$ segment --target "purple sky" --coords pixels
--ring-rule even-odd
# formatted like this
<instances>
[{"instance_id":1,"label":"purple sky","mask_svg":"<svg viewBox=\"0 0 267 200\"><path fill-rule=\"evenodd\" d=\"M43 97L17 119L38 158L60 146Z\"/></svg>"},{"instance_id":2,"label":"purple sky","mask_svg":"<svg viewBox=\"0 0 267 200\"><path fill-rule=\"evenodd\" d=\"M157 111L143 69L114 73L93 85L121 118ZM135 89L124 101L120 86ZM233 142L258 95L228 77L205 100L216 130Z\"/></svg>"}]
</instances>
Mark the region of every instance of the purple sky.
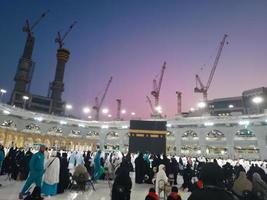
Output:
<instances>
[{"instance_id":1,"label":"purple sky","mask_svg":"<svg viewBox=\"0 0 267 200\"><path fill-rule=\"evenodd\" d=\"M80 0L75 1L65 0L59 1L49 0L45 1L33 0L24 1L2 0L0 4L0 16L2 20L0 32L0 66L1 70L0 87L6 88L10 93L14 85L13 81L18 61L23 49L26 35L21 31L24 21L28 16L31 22L38 17L44 10L50 9L51 11L45 20L41 22L34 32L36 39L36 43L33 56L36 66L34 77L31 89L32 93L47 95L48 83L54 79L56 61L55 56L57 47L54 41L56 31L65 29L76 19L78 23L66 40L65 47L71 51L71 57L66 67L64 100L73 104L75 115L80 114L83 106L93 106L95 96L101 94L110 76L114 77L113 81L103 106L110 108L114 117L116 110L116 99L121 97L123 106L129 112L135 111L139 117L148 117L150 112L145 96L149 94L152 88L152 80L160 71L163 61L166 60L167 66L163 82L160 103L166 116L173 117L176 111L176 90L182 91L182 110L186 111L193 106L203 97L199 94L194 94L195 81L194 76L198 72L205 84L206 82L220 42L224 33L229 34L229 45L225 46L213 81L208 94L208 99L241 95L243 90L259 87L267 86L266 76L267 72L267 1L261 0L252 1L248 0L224 0L180 1L138 0L133 1L117 0L112 1L104 0Z\"/></svg>"}]
</instances>

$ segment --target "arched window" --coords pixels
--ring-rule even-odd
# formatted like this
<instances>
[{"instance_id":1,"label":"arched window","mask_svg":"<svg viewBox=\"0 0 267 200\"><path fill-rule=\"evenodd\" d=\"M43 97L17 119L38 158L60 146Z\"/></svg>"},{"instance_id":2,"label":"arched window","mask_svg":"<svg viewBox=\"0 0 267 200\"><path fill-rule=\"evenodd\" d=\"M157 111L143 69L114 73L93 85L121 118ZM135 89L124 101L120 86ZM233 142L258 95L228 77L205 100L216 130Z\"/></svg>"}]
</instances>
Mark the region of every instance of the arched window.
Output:
<instances>
[{"instance_id":1,"label":"arched window","mask_svg":"<svg viewBox=\"0 0 267 200\"><path fill-rule=\"evenodd\" d=\"M243 137L252 137L256 135L250 130L248 129L242 129L236 132L236 136Z\"/></svg>"},{"instance_id":2,"label":"arched window","mask_svg":"<svg viewBox=\"0 0 267 200\"><path fill-rule=\"evenodd\" d=\"M55 126L53 127L48 130L48 134L55 135L62 135L63 133L63 132L62 128L59 128Z\"/></svg>"},{"instance_id":3,"label":"arched window","mask_svg":"<svg viewBox=\"0 0 267 200\"><path fill-rule=\"evenodd\" d=\"M99 133L95 131L89 131L87 134L87 136L92 137L98 137L99 135Z\"/></svg>"},{"instance_id":4,"label":"arched window","mask_svg":"<svg viewBox=\"0 0 267 200\"><path fill-rule=\"evenodd\" d=\"M221 132L221 131L215 129L211 130L211 131L207 133L207 137L212 138L221 138L225 137L224 133Z\"/></svg>"},{"instance_id":5,"label":"arched window","mask_svg":"<svg viewBox=\"0 0 267 200\"><path fill-rule=\"evenodd\" d=\"M71 134L76 136L80 136L81 134L82 133L78 130L71 130Z\"/></svg>"},{"instance_id":6,"label":"arched window","mask_svg":"<svg viewBox=\"0 0 267 200\"><path fill-rule=\"evenodd\" d=\"M31 123L25 126L26 131L27 130L38 131L40 130L40 127L37 125L33 123Z\"/></svg>"},{"instance_id":7,"label":"arched window","mask_svg":"<svg viewBox=\"0 0 267 200\"><path fill-rule=\"evenodd\" d=\"M197 133L195 131L191 130L188 130L184 132L182 136L183 138L187 138L191 137L194 138L198 137Z\"/></svg>"},{"instance_id":8,"label":"arched window","mask_svg":"<svg viewBox=\"0 0 267 200\"><path fill-rule=\"evenodd\" d=\"M1 125L1 126L9 128L15 128L16 126L16 125L13 120L5 120Z\"/></svg>"},{"instance_id":9,"label":"arched window","mask_svg":"<svg viewBox=\"0 0 267 200\"><path fill-rule=\"evenodd\" d=\"M119 134L117 132L113 131L107 133L107 137L111 137L114 138L117 137L115 138L119 137Z\"/></svg>"}]
</instances>

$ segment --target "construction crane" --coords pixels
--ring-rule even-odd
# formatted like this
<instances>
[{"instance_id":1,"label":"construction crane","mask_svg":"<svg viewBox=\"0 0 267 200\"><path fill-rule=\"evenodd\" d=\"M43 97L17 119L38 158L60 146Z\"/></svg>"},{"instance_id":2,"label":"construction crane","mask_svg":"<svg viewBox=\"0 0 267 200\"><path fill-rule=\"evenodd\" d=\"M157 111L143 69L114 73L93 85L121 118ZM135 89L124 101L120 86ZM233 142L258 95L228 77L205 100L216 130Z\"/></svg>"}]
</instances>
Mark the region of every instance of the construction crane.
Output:
<instances>
[{"instance_id":1,"label":"construction crane","mask_svg":"<svg viewBox=\"0 0 267 200\"><path fill-rule=\"evenodd\" d=\"M202 93L203 95L203 101L206 102L207 102L208 97L206 96L209 94L207 94L215 73L216 69L217 66L223 49L226 39L228 36L226 33L223 37L222 42L221 40L220 45L214 62L213 65L211 72L209 76L209 78L207 82L206 86L203 84L198 74L197 73L195 77L196 81L196 87L194 88L194 92L197 93ZM199 87L198 85L199 83Z\"/></svg>"},{"instance_id":2,"label":"construction crane","mask_svg":"<svg viewBox=\"0 0 267 200\"><path fill-rule=\"evenodd\" d=\"M117 105L117 111L116 120L120 121L121 119L121 106L122 100L120 99L116 99Z\"/></svg>"},{"instance_id":3,"label":"construction crane","mask_svg":"<svg viewBox=\"0 0 267 200\"><path fill-rule=\"evenodd\" d=\"M33 30L40 22L49 12L49 10L48 10L43 13L42 14L33 24L31 27L30 23L28 19L26 19L26 22L23 28L23 32L25 32L29 35L27 36L33 36Z\"/></svg>"},{"instance_id":4,"label":"construction crane","mask_svg":"<svg viewBox=\"0 0 267 200\"><path fill-rule=\"evenodd\" d=\"M58 30L57 34L57 38L56 36L55 42L59 44L59 49L63 48L64 42L64 41L66 37L73 28L77 22L78 21L74 21L70 26L68 30L67 30L63 36L61 36L61 34Z\"/></svg>"},{"instance_id":5,"label":"construction crane","mask_svg":"<svg viewBox=\"0 0 267 200\"><path fill-rule=\"evenodd\" d=\"M151 114L153 114L155 112L155 108L154 110L151 99L147 96L146 95L147 101L148 102L152 112Z\"/></svg>"},{"instance_id":6,"label":"construction crane","mask_svg":"<svg viewBox=\"0 0 267 200\"><path fill-rule=\"evenodd\" d=\"M93 108L96 112L95 119L97 122L99 119L99 113L102 106L103 102L105 98L109 88L112 81L112 77L111 76L107 84L103 95L99 103L99 98L97 97L95 97L95 106L93 106Z\"/></svg>"},{"instance_id":7,"label":"construction crane","mask_svg":"<svg viewBox=\"0 0 267 200\"><path fill-rule=\"evenodd\" d=\"M155 98L155 107L156 109L159 105L159 100L161 87L164 73L166 66L166 62L164 62L162 67L160 77L158 83L156 79L153 79L153 91L151 91L151 95Z\"/></svg>"}]
</instances>

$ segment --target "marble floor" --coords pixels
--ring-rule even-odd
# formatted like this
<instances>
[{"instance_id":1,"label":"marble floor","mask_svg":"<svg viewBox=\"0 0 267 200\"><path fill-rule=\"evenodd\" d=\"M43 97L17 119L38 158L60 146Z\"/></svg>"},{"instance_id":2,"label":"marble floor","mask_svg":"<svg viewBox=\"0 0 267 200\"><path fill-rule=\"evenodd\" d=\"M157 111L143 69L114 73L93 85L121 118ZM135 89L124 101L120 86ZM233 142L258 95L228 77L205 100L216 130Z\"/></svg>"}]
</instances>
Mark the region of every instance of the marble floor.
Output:
<instances>
[{"instance_id":1,"label":"marble floor","mask_svg":"<svg viewBox=\"0 0 267 200\"><path fill-rule=\"evenodd\" d=\"M99 182L95 184L95 187L96 191L89 190L85 192L68 191L63 194L58 195L51 197L46 197L45 200L47 199L52 200L86 200L90 199L95 200L110 200L110 191L108 183L105 181L99 181ZM14 200L18 199L18 194L23 185L24 182L15 181L11 181L5 180L6 176L1 176L0 178L0 182L2 185L2 187L0 187L0 200ZM131 200L144 200L147 193L151 185L145 184L133 184L133 186L131 194ZM189 194L190 193L187 193L181 192L182 198L182 200L186 200L188 198Z\"/></svg>"}]
</instances>

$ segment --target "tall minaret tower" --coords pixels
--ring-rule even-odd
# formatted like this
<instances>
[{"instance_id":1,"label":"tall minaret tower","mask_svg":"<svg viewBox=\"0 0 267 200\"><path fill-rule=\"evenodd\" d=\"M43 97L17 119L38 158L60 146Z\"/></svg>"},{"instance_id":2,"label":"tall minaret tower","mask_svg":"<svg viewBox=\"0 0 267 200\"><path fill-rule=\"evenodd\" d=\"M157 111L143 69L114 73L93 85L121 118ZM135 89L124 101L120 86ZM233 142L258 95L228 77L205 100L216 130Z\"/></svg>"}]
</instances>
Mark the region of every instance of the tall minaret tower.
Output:
<instances>
[{"instance_id":1,"label":"tall minaret tower","mask_svg":"<svg viewBox=\"0 0 267 200\"><path fill-rule=\"evenodd\" d=\"M23 103L22 96L27 94L29 91L32 78L32 76L34 69L34 63L32 60L32 55L35 41L35 37L33 35L33 30L46 15L49 11L47 11L41 15L37 21L35 21L31 27L29 21L30 20L26 20L25 26L23 27L23 31L27 33L27 38L24 49L23 54L20 59L18 65L16 74L14 79L15 83L15 86L12 92L10 103L12 105L22 106Z\"/></svg>"},{"instance_id":2,"label":"tall minaret tower","mask_svg":"<svg viewBox=\"0 0 267 200\"><path fill-rule=\"evenodd\" d=\"M76 23L77 22L74 22L63 36L62 37L59 31L55 41L59 44L59 47L57 51L57 59L56 72L54 80L51 84L50 86L51 92L52 106L51 113L57 114L59 115L63 115L64 113L65 107L64 109L65 102L62 101L62 94L64 90L64 78L65 66L68 60L70 55L70 51L64 48L63 49L64 41L64 40L73 27Z\"/></svg>"}]
</instances>

